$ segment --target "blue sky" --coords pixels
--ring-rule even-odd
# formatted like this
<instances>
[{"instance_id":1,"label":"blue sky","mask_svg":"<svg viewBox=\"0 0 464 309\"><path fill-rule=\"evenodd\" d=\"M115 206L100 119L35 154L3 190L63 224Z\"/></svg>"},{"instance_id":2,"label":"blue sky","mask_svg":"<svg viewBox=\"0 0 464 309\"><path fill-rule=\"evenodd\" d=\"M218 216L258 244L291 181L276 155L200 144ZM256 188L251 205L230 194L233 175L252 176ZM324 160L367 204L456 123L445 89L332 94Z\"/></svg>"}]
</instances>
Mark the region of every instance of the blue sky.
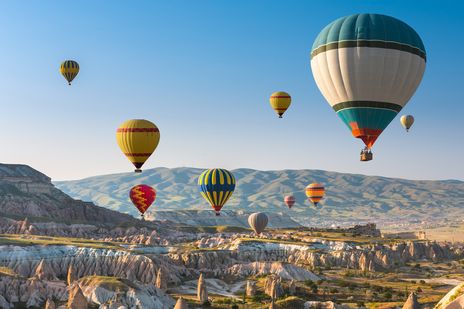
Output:
<instances>
[{"instance_id":1,"label":"blue sky","mask_svg":"<svg viewBox=\"0 0 464 309\"><path fill-rule=\"evenodd\" d=\"M464 7L459 1L211 1L28 1L0 1L0 136L2 143L0 162L28 164L57 180L75 179L95 175L134 170L115 143L115 130L125 119L146 118L157 124L161 133L160 146L144 168L179 166L272 169L319 169L415 179L464 179L464 130L463 69L462 52L464 44L462 11ZM425 75L421 85L402 113L412 113L417 120L410 133L405 134L396 117L374 146L374 160L367 163L359 162L360 140L355 139L325 101L314 82L309 66L309 52L314 39L323 27L338 17L362 12L387 14L403 20L415 29L424 41L428 59ZM269 95L279 89L292 94L293 102L283 119L277 119L268 102ZM61 61L68 58L78 60L82 69L72 86L68 86L58 71Z\"/></svg>"}]
</instances>

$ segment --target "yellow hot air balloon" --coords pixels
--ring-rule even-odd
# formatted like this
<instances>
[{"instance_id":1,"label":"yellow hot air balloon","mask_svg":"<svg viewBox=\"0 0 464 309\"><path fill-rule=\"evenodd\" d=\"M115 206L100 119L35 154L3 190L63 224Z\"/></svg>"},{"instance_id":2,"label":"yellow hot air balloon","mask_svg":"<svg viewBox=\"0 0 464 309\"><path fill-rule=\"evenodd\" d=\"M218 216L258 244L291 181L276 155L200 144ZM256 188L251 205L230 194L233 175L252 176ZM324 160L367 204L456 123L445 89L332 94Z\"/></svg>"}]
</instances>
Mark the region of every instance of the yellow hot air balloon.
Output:
<instances>
[{"instance_id":1,"label":"yellow hot air balloon","mask_svg":"<svg viewBox=\"0 0 464 309\"><path fill-rule=\"evenodd\" d=\"M157 147L160 139L160 134L159 130L155 124L147 120L139 119L133 119L125 122L118 127L116 134L117 142L121 150L136 168L135 172L139 172L143 171L140 169L147 159L150 157Z\"/></svg>"},{"instance_id":2,"label":"yellow hot air balloon","mask_svg":"<svg viewBox=\"0 0 464 309\"><path fill-rule=\"evenodd\" d=\"M215 211L217 216L220 216L220 211L225 204L231 196L235 189L236 181L232 173L228 170L219 168L205 170L199 177L198 180L198 184L201 194L206 201L208 201Z\"/></svg>"},{"instance_id":3,"label":"yellow hot air balloon","mask_svg":"<svg viewBox=\"0 0 464 309\"><path fill-rule=\"evenodd\" d=\"M279 118L282 118L282 116L291 104L291 97L288 93L281 91L277 91L279 92L274 92L270 97L270 104L271 106L279 116Z\"/></svg>"},{"instance_id":4,"label":"yellow hot air balloon","mask_svg":"<svg viewBox=\"0 0 464 309\"><path fill-rule=\"evenodd\" d=\"M306 187L305 192L307 196L309 201L313 203L316 208L320 200L324 197L325 191L325 189L323 185L319 183L312 183Z\"/></svg>"},{"instance_id":5,"label":"yellow hot air balloon","mask_svg":"<svg viewBox=\"0 0 464 309\"><path fill-rule=\"evenodd\" d=\"M68 82L69 86L70 85L74 78L78 75L79 71L79 65L76 61L70 60L66 60L61 64L60 68L60 72L65 78Z\"/></svg>"},{"instance_id":6,"label":"yellow hot air balloon","mask_svg":"<svg viewBox=\"0 0 464 309\"><path fill-rule=\"evenodd\" d=\"M406 130L408 132L411 126L413 125L414 121L414 117L411 115L403 115L402 117L401 115L400 121L402 125Z\"/></svg>"}]
</instances>

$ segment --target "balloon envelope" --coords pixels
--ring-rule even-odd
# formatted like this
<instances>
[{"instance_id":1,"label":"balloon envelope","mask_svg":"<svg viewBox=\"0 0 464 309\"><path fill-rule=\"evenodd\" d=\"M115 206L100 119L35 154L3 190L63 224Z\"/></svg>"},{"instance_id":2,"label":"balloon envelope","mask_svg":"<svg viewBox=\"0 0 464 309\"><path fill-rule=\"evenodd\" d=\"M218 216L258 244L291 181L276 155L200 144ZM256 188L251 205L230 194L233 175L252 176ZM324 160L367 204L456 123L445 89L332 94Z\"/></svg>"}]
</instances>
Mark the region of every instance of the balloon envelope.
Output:
<instances>
[{"instance_id":1,"label":"balloon envelope","mask_svg":"<svg viewBox=\"0 0 464 309\"><path fill-rule=\"evenodd\" d=\"M201 194L204 198L213 208L216 212L218 216L221 209L231 196L235 188L235 179L233 175L230 171L224 169L216 168L206 170L199 176L198 180L198 184Z\"/></svg>"},{"instance_id":2,"label":"balloon envelope","mask_svg":"<svg viewBox=\"0 0 464 309\"><path fill-rule=\"evenodd\" d=\"M411 115L403 115L402 117L401 115L400 121L402 125L408 132L414 122L414 117Z\"/></svg>"},{"instance_id":3,"label":"balloon envelope","mask_svg":"<svg viewBox=\"0 0 464 309\"><path fill-rule=\"evenodd\" d=\"M289 195L290 196L285 196L284 200L285 204L289 207L287 208L292 208L292 207L295 203L295 198L293 196Z\"/></svg>"},{"instance_id":4,"label":"balloon envelope","mask_svg":"<svg viewBox=\"0 0 464 309\"><path fill-rule=\"evenodd\" d=\"M323 29L317 37L311 51L311 67L314 78L319 89L330 105L346 125L354 137L362 139L367 147L371 148L378 137L406 104L414 93L422 79L426 63L426 52L422 41L416 31L405 23L393 17L377 14L356 14L335 20Z\"/></svg>"},{"instance_id":5,"label":"balloon envelope","mask_svg":"<svg viewBox=\"0 0 464 309\"><path fill-rule=\"evenodd\" d=\"M291 97L288 93L281 91L277 92L274 92L270 97L270 105L279 116L279 118L282 118L282 116L291 104Z\"/></svg>"},{"instance_id":6,"label":"balloon envelope","mask_svg":"<svg viewBox=\"0 0 464 309\"><path fill-rule=\"evenodd\" d=\"M152 204L155 201L156 197L156 190L149 186L144 184L140 184L133 187L130 191L129 195L131 200L136 207L140 212L142 216L143 218L143 216L146 211Z\"/></svg>"},{"instance_id":7,"label":"balloon envelope","mask_svg":"<svg viewBox=\"0 0 464 309\"><path fill-rule=\"evenodd\" d=\"M325 189L323 185L319 183L312 183L306 187L305 193L308 198L308 200L314 204L316 206L324 196L325 192Z\"/></svg>"},{"instance_id":8,"label":"balloon envelope","mask_svg":"<svg viewBox=\"0 0 464 309\"><path fill-rule=\"evenodd\" d=\"M261 234L264 230L266 227L268 223L268 217L265 213L259 212L258 213L254 213L249 216L248 218L248 222L250 226L255 232L257 234Z\"/></svg>"},{"instance_id":9,"label":"balloon envelope","mask_svg":"<svg viewBox=\"0 0 464 309\"><path fill-rule=\"evenodd\" d=\"M69 86L71 83L75 77L76 77L79 72L79 65L76 61L70 60L66 60L61 64L60 68L60 72L65 78L68 82Z\"/></svg>"},{"instance_id":10,"label":"balloon envelope","mask_svg":"<svg viewBox=\"0 0 464 309\"><path fill-rule=\"evenodd\" d=\"M116 133L117 143L124 154L132 163L136 168L135 172L141 172L141 168L145 162L152 154L158 146L160 138L160 134L159 130L155 124L147 120L139 119L132 119L134 120L129 120L120 125Z\"/></svg>"}]
</instances>

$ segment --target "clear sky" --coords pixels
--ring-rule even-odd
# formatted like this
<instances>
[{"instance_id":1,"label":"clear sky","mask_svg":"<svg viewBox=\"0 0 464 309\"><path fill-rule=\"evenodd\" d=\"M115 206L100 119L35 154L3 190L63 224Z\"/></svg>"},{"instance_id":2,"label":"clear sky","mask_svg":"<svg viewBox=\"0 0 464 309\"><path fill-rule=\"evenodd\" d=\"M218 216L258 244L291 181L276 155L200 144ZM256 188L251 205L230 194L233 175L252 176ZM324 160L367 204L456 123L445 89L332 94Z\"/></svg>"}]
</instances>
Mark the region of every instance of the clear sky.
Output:
<instances>
[{"instance_id":1,"label":"clear sky","mask_svg":"<svg viewBox=\"0 0 464 309\"><path fill-rule=\"evenodd\" d=\"M115 140L115 130L125 119L148 118L160 127L161 140L157 150L143 168L178 166L271 169L317 169L417 179L464 179L464 104L463 95L464 5L459 1L373 1L272 1L268 0L134 1L0 1L0 162L28 164L57 180L75 179L102 174L130 171L134 168L120 152ZM310 71L309 54L313 41L322 28L334 19L354 13L380 13L393 16L406 22L418 32L425 44L428 61L423 81L412 99L402 112L414 114L417 122L407 135L396 117L374 146L374 161L359 163L360 140L355 139L320 94ZM292 94L293 102L283 119L278 119L268 104L268 96L279 89ZM68 86L58 70L61 61L70 58L80 62L81 71L72 86Z\"/></svg>"}]
</instances>

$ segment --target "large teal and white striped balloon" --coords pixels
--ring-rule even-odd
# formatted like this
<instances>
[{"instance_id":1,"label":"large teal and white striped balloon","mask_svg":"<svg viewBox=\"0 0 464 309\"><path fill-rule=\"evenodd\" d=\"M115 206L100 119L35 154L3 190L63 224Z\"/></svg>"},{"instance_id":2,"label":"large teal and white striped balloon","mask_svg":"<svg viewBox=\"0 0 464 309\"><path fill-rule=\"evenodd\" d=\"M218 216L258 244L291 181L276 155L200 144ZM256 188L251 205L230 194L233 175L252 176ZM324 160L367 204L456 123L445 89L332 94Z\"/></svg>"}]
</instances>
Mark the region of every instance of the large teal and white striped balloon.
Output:
<instances>
[{"instance_id":1,"label":"large teal and white striped balloon","mask_svg":"<svg viewBox=\"0 0 464 309\"><path fill-rule=\"evenodd\" d=\"M419 85L424 73L426 61L426 52L421 39L414 29L396 18L377 14L357 14L338 19L326 26L316 38L311 51L311 67L314 78L318 87L330 105L349 128L354 137L361 138L370 149L378 137L410 99Z\"/></svg>"}]
</instances>

